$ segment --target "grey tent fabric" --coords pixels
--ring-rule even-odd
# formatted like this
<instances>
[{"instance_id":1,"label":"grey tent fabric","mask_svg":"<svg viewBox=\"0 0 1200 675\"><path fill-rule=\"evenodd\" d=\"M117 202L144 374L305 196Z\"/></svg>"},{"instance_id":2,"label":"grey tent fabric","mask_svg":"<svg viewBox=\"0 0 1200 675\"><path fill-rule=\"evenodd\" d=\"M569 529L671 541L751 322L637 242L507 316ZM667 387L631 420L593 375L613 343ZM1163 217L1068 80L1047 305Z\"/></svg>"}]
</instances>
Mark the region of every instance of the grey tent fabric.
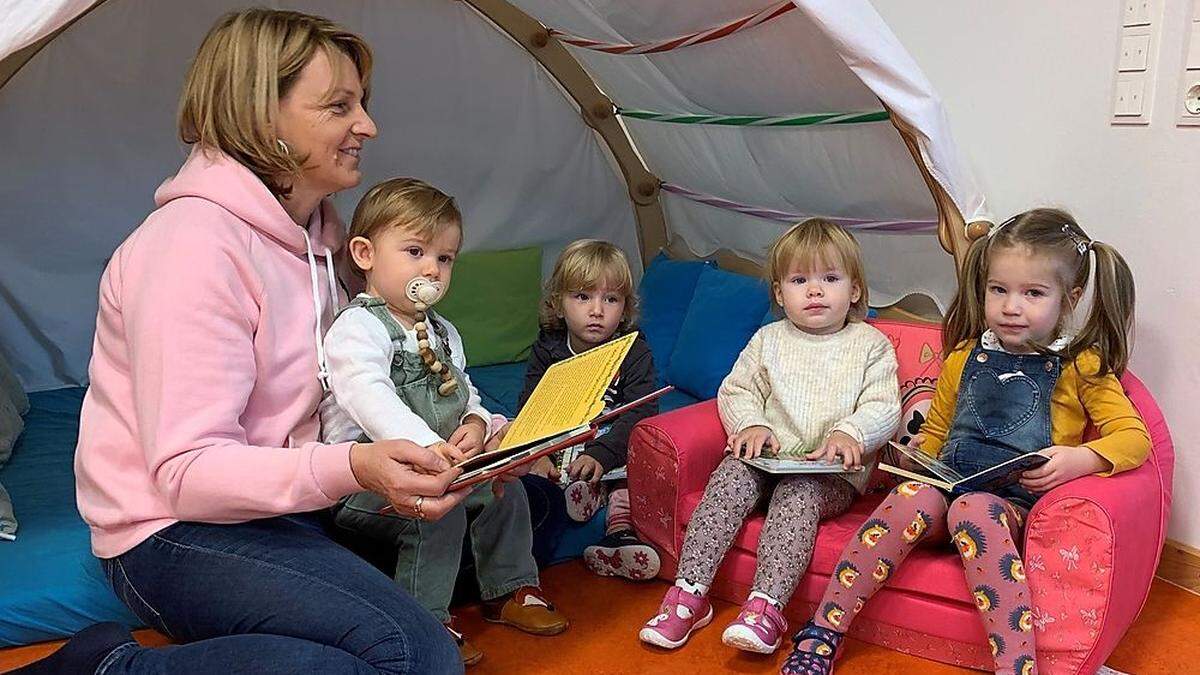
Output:
<instances>
[{"instance_id":1,"label":"grey tent fabric","mask_svg":"<svg viewBox=\"0 0 1200 675\"><path fill-rule=\"evenodd\" d=\"M23 416L29 409L28 398L4 358L0 355L0 468L4 465L11 456L13 447L24 426ZM11 540L15 538L17 527L13 506L7 491L0 484L0 540Z\"/></svg>"}]
</instances>

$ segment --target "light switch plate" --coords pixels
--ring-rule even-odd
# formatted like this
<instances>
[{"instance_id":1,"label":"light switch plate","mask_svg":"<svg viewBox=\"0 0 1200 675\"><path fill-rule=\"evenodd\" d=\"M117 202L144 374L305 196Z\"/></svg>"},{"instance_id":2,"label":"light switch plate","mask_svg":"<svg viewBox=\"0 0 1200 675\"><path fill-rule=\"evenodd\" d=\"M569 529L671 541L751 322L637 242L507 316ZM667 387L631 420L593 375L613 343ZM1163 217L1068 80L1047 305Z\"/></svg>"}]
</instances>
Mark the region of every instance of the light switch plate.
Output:
<instances>
[{"instance_id":1,"label":"light switch plate","mask_svg":"<svg viewBox=\"0 0 1200 675\"><path fill-rule=\"evenodd\" d=\"M1120 47L1121 51L1118 66L1120 72L1143 71L1147 69L1150 49L1151 35L1127 35L1122 37Z\"/></svg>"}]
</instances>

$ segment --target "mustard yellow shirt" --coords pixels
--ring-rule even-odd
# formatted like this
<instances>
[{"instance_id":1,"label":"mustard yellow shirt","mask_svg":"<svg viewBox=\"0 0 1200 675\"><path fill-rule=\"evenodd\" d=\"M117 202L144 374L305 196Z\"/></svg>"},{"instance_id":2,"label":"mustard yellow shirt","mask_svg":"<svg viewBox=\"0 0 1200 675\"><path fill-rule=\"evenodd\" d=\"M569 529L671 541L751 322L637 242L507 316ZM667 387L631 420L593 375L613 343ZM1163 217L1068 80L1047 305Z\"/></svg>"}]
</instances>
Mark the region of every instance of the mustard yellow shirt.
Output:
<instances>
[{"instance_id":1,"label":"mustard yellow shirt","mask_svg":"<svg viewBox=\"0 0 1200 675\"><path fill-rule=\"evenodd\" d=\"M1086 445L1111 465L1110 470L1099 475L1108 476L1140 466L1148 456L1151 444L1147 428L1124 391L1118 379L1111 373L1099 378L1095 377L1099 367L1099 355L1094 349L1080 353L1074 363L1065 363L1051 398L1051 438L1054 445L1075 446ZM945 359L927 418L920 431L926 436L921 451L936 457L940 451L955 415L959 388L966 361L976 342L971 341L963 343ZM1083 433L1090 419L1100 435L1097 439L1083 443Z\"/></svg>"}]
</instances>

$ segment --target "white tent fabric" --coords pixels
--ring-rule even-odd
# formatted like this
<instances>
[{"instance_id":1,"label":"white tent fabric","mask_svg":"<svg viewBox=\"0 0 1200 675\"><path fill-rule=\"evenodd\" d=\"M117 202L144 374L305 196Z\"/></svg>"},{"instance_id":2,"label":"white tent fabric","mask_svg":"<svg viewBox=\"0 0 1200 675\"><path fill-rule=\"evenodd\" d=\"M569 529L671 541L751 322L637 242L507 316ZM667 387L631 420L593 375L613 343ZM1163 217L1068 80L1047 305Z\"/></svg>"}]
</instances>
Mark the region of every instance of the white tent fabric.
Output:
<instances>
[{"instance_id":1,"label":"white tent fabric","mask_svg":"<svg viewBox=\"0 0 1200 675\"><path fill-rule=\"evenodd\" d=\"M184 155L173 130L176 99L188 59L218 14L245 4L232 0L163 3L147 0L108 0L57 37L0 90L0 233L0 300L13 311L0 312L0 348L9 352L26 387L36 389L85 382L94 317L97 279L110 252L151 208L152 188L179 165ZM389 175L421 175L458 196L466 214L468 250L532 245L556 245L584 235L612 239L636 257L636 229L626 190L604 146L583 124L573 104L528 54L463 3L440 0L297 1L269 3L328 16L365 35L378 54L372 111L383 133L364 154L364 186L337 198L345 216L366 186ZM925 164L969 221L989 217L982 198L954 145L938 97L868 0L794 0L798 10L720 40L652 55L618 56L572 47L572 52L618 106L666 112L781 115L890 109L913 128ZM649 170L668 182L746 204L792 212L880 220L937 220L936 207L903 140L890 123L773 128L685 126L622 118ZM660 39L700 30L761 11L770 0L511 0L548 27L597 39L631 42ZM862 234L873 304L890 304L910 292L925 292L944 308L954 289L954 266L933 235ZM784 225L689 201L675 194L661 194L671 239L704 256L722 247L758 261ZM91 0L10 0L0 11L0 59L52 32L91 7Z\"/></svg>"},{"instance_id":2,"label":"white tent fabric","mask_svg":"<svg viewBox=\"0 0 1200 675\"><path fill-rule=\"evenodd\" d=\"M620 55L569 47L616 106L673 113L771 115L879 110L881 101L915 128L926 164L969 221L988 217L982 196L959 157L941 106L930 84L867 0L794 0L799 10L715 41L654 54ZM673 124L624 118L624 123L649 169L666 181L745 204L806 214L874 219L937 220L934 202L897 130L888 122L841 126L782 127L725 127ZM754 14L770 4L765 0L692 0L684 4L667 0L517 0L513 2L551 28L597 40L637 43L687 34ZM953 264L932 235L884 235L859 233L866 257L873 305L891 304L910 292L930 294L944 311L956 285ZM708 255L721 247L759 261L785 225L698 204L669 193L662 197L672 238L679 237L695 254Z\"/></svg>"},{"instance_id":3,"label":"white tent fabric","mask_svg":"<svg viewBox=\"0 0 1200 675\"><path fill-rule=\"evenodd\" d=\"M0 4L0 60L12 53L36 42L66 24L93 4L94 0L7 0L4 4Z\"/></svg>"},{"instance_id":4,"label":"white tent fabric","mask_svg":"<svg viewBox=\"0 0 1200 675\"><path fill-rule=\"evenodd\" d=\"M246 5L238 0L196 0L184 3L149 0L110 0L89 13L40 51L0 92L0 292L0 343L27 389L43 389L85 382L95 320L98 280L109 254L151 210L153 189L177 169L186 155L176 136L174 117L183 74L205 31L223 12ZM358 0L351 2L277 2L271 4L321 14L362 33L377 53L371 108L381 135L365 147L363 185L336 198L345 220L368 185L394 175L419 175L456 196L465 214L465 249L496 249L545 244L549 263L564 243L587 235L617 242L634 261L639 257L635 222L627 191L602 145L547 73L520 48L465 4L443 0Z\"/></svg>"}]
</instances>

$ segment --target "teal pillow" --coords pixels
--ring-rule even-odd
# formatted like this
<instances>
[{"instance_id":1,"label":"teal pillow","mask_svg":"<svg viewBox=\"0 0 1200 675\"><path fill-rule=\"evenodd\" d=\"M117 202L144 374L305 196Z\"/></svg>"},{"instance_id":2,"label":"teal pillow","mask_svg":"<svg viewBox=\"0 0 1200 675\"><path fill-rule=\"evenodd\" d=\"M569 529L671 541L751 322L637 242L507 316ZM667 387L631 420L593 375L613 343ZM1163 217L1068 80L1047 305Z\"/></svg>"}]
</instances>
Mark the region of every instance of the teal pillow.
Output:
<instances>
[{"instance_id":1,"label":"teal pillow","mask_svg":"<svg viewBox=\"0 0 1200 675\"><path fill-rule=\"evenodd\" d=\"M761 279L714 268L705 268L699 276L693 297L681 327L667 371L667 381L685 392L702 399L714 398L721 383L731 370L736 359L749 340L762 324L770 305L768 285Z\"/></svg>"},{"instance_id":2,"label":"teal pillow","mask_svg":"<svg viewBox=\"0 0 1200 675\"><path fill-rule=\"evenodd\" d=\"M525 361L538 333L538 309L541 298L541 247L531 247L511 250L464 252L455 261L448 295L434 308L453 323L462 336L468 364L474 366Z\"/></svg>"},{"instance_id":3,"label":"teal pillow","mask_svg":"<svg viewBox=\"0 0 1200 675\"><path fill-rule=\"evenodd\" d=\"M669 363L701 273L704 269L714 267L713 262L696 260L683 261L671 260L664 253L659 253L644 272L639 288L641 311L638 328L649 344L656 366L656 374L659 387L665 383L667 367Z\"/></svg>"}]
</instances>

